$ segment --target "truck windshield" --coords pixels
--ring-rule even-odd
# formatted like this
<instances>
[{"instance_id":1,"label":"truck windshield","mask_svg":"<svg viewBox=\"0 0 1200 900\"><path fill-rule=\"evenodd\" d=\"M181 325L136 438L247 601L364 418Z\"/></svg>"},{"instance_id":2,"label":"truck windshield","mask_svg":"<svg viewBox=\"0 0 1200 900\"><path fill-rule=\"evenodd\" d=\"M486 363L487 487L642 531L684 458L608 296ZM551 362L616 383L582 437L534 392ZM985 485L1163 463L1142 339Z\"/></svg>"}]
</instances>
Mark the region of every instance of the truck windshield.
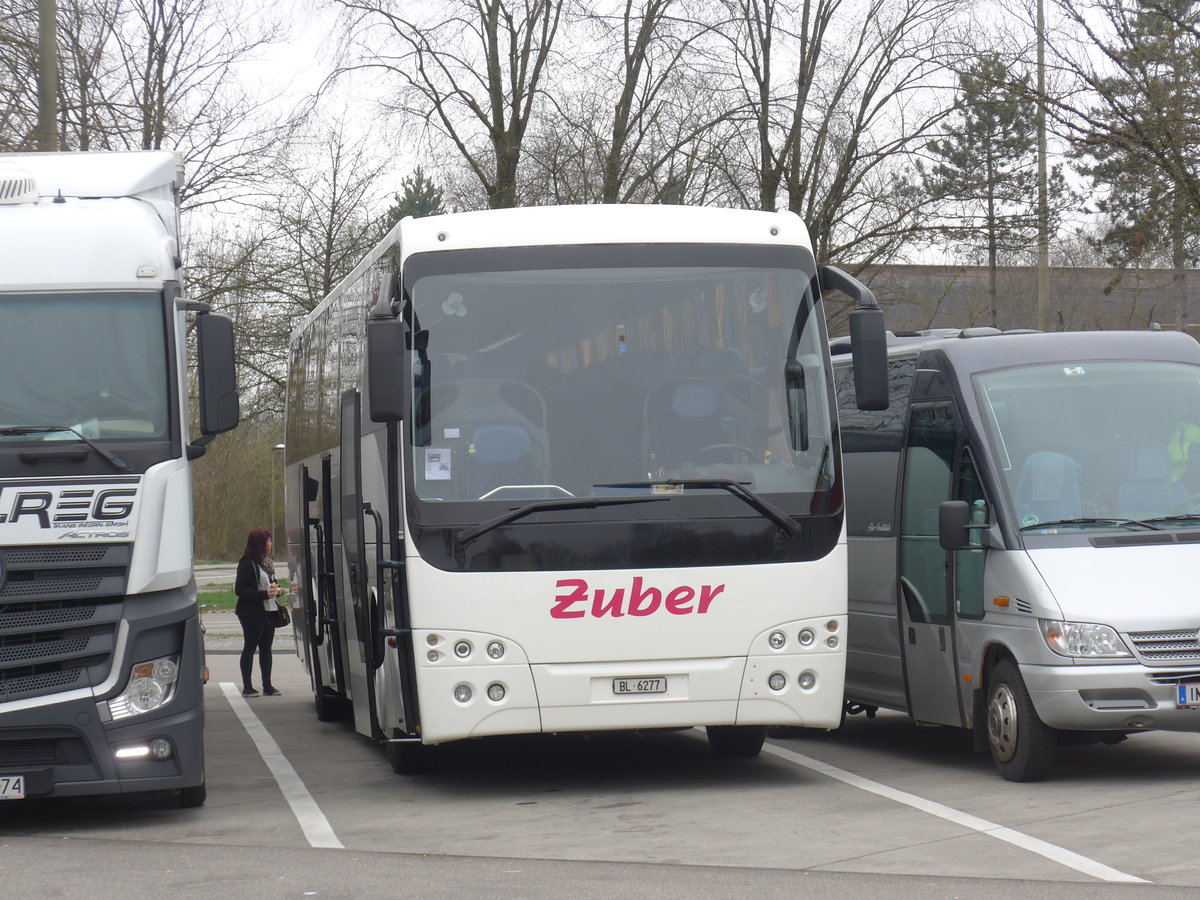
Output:
<instances>
[{"instance_id":1,"label":"truck windshield","mask_svg":"<svg viewBox=\"0 0 1200 900\"><path fill-rule=\"evenodd\" d=\"M93 440L127 439L150 440L166 438L168 429L166 350L162 298L158 293L48 294L0 295L0 428L13 429L0 435L0 442L79 441L72 430ZM35 432L36 426L66 426Z\"/></svg>"},{"instance_id":2,"label":"truck windshield","mask_svg":"<svg viewBox=\"0 0 1200 900\"><path fill-rule=\"evenodd\" d=\"M758 494L815 494L832 487L836 473L822 321L811 290L812 272L800 265L794 247L791 267L775 259L738 256L738 248L714 246L684 253L678 265L662 265L663 248L575 248L591 265L510 269L468 268L478 262L464 250L455 271L423 273L418 265L409 287L419 327L427 334L427 349L413 365L414 481L419 498L432 502L489 500L505 502L639 493L724 495L726 490L703 479L731 480Z\"/></svg>"},{"instance_id":3,"label":"truck windshield","mask_svg":"<svg viewBox=\"0 0 1200 900\"><path fill-rule=\"evenodd\" d=\"M1016 527L1036 532L1038 526L1078 530L1113 530L1127 520L1147 521L1174 517L1187 524L1186 513L1199 511L1200 493L1200 366L1164 361L1105 361L1060 363L993 372L976 376L976 384L997 467L1015 514Z\"/></svg>"}]
</instances>

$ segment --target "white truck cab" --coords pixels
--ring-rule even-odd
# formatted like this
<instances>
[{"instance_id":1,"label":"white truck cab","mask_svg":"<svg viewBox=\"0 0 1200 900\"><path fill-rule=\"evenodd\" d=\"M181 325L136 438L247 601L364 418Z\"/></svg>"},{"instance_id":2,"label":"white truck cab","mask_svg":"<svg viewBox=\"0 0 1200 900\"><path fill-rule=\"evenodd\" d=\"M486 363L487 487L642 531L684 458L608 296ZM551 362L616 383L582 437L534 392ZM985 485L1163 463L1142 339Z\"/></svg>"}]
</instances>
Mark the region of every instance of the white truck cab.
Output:
<instances>
[{"instance_id":1,"label":"white truck cab","mask_svg":"<svg viewBox=\"0 0 1200 900\"><path fill-rule=\"evenodd\" d=\"M213 436L238 424L238 399L234 381L231 321L183 298L177 196L182 172L173 152L0 154L0 643L0 799L176 789L184 806L203 803L203 653L193 576L190 461ZM189 440L186 314L196 312L201 397L201 439Z\"/></svg>"}]
</instances>

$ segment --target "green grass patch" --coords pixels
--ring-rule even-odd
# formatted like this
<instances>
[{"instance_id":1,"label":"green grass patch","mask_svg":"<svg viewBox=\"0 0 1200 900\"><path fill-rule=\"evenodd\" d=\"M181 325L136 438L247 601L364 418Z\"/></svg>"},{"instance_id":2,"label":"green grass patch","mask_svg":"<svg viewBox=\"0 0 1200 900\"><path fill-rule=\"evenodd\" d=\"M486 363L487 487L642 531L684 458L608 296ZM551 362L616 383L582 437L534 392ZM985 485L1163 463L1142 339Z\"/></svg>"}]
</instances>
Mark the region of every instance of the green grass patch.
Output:
<instances>
[{"instance_id":1,"label":"green grass patch","mask_svg":"<svg viewBox=\"0 0 1200 900\"><path fill-rule=\"evenodd\" d=\"M202 611L235 610L237 602L237 598L232 587L219 590L202 590L198 592L198 603ZM283 587L287 587L288 583L287 579L278 579L278 583Z\"/></svg>"}]
</instances>

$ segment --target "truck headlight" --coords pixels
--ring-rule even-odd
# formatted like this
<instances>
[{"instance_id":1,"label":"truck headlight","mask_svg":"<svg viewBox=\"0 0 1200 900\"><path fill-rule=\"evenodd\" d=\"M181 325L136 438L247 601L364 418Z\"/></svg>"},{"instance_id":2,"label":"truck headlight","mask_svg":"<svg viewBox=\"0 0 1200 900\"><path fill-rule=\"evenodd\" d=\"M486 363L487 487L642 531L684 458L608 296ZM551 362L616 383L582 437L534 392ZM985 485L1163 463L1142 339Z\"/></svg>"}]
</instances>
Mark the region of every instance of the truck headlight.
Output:
<instances>
[{"instance_id":1,"label":"truck headlight","mask_svg":"<svg viewBox=\"0 0 1200 900\"><path fill-rule=\"evenodd\" d=\"M1047 620L1040 620L1043 637L1051 650L1063 656L1086 658L1115 658L1132 656L1115 630L1109 626L1101 624Z\"/></svg>"},{"instance_id":2,"label":"truck headlight","mask_svg":"<svg viewBox=\"0 0 1200 900\"><path fill-rule=\"evenodd\" d=\"M126 718L150 712L167 704L172 699L176 689L178 674L178 660L174 655L132 665L126 688L122 693L108 701L109 712L114 720Z\"/></svg>"}]
</instances>

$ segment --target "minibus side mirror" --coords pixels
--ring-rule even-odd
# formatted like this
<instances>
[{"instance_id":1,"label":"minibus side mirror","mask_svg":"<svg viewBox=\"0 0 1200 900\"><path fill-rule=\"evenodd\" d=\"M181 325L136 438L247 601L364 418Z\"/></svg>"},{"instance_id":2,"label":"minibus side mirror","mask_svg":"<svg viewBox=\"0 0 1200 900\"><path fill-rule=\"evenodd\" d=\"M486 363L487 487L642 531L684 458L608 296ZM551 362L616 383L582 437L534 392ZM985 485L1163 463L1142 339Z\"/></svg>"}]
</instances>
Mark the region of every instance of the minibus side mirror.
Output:
<instances>
[{"instance_id":1,"label":"minibus side mirror","mask_svg":"<svg viewBox=\"0 0 1200 900\"><path fill-rule=\"evenodd\" d=\"M943 549L954 551L964 549L969 546L970 506L965 500L950 500L939 504L939 543Z\"/></svg>"}]
</instances>

